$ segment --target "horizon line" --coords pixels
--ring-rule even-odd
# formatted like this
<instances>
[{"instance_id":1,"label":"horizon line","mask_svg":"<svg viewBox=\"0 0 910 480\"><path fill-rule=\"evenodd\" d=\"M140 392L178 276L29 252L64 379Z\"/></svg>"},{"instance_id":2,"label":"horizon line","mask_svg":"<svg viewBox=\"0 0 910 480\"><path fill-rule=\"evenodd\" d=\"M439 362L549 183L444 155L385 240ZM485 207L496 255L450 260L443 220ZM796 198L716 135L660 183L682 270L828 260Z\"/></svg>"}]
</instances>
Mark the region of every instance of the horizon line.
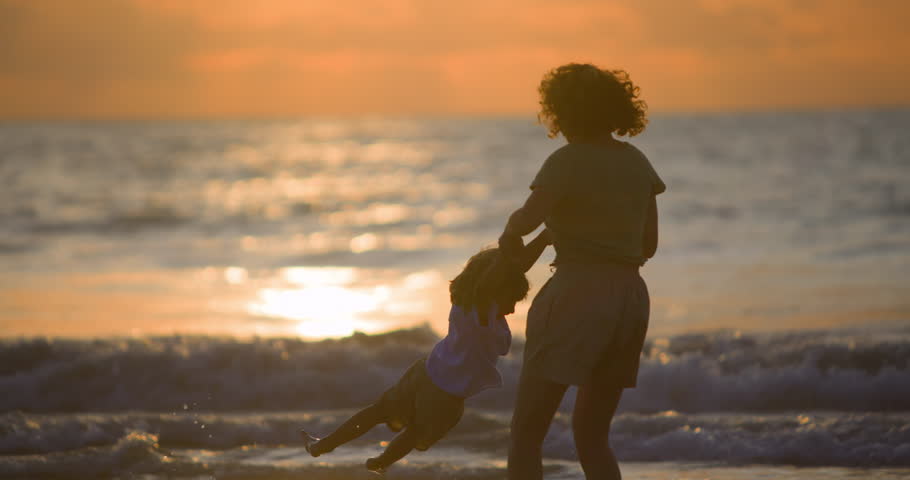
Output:
<instances>
[{"instance_id":1,"label":"horizon line","mask_svg":"<svg viewBox=\"0 0 910 480\"><path fill-rule=\"evenodd\" d=\"M285 121L319 119L347 120L360 119L420 119L467 118L510 119L527 118L537 124L537 112L390 112L331 113L323 112L284 114L174 114L156 115L148 114L127 115L18 115L0 116L0 124L35 123L106 123L110 122L139 123L175 122L260 121ZM687 109L669 109L649 111L647 115L659 117L796 114L867 112L900 111L910 111L910 104L889 104L887 105L839 105L771 108L726 108L691 110Z\"/></svg>"}]
</instances>

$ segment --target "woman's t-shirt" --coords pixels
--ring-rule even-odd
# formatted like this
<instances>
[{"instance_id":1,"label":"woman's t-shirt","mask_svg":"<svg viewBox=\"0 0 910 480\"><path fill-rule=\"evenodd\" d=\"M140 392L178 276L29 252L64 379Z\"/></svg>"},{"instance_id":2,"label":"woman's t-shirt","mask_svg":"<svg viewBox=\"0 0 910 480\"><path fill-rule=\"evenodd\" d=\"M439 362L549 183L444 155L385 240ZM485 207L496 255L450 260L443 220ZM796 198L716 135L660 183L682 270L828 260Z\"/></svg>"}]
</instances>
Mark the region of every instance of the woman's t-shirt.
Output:
<instances>
[{"instance_id":1,"label":"woman's t-shirt","mask_svg":"<svg viewBox=\"0 0 910 480\"><path fill-rule=\"evenodd\" d=\"M665 191L666 187L644 154L632 145L622 142L611 146L572 143L565 145L549 156L531 184L531 188L544 187L558 199L551 213L546 217L545 222L553 237L556 254L555 264L576 263L619 263L637 265L643 264L643 237L648 207L652 196Z\"/></svg>"}]
</instances>

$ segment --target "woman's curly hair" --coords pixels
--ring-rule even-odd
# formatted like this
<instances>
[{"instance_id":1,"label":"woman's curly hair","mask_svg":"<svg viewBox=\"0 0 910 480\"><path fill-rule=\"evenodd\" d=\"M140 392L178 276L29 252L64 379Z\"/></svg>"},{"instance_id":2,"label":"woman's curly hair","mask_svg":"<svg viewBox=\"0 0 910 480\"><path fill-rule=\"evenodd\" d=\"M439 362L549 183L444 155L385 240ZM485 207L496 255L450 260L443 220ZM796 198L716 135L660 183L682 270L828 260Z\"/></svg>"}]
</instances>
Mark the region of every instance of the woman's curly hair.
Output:
<instances>
[{"instance_id":1,"label":"woman's curly hair","mask_svg":"<svg viewBox=\"0 0 910 480\"><path fill-rule=\"evenodd\" d=\"M593 138L608 132L614 132L618 135L635 136L643 131L647 123L646 112L647 104L639 98L640 89L630 79L628 73L623 70L605 70L590 64L569 63L558 67L545 74L538 88L541 108L537 119L547 126L550 138L554 138L560 133L567 137L584 138Z\"/></svg>"},{"instance_id":2,"label":"woman's curly hair","mask_svg":"<svg viewBox=\"0 0 910 480\"><path fill-rule=\"evenodd\" d=\"M481 251L470 258L462 272L450 282L450 299L453 304L469 310L475 308L482 311L489 307L492 302L517 302L525 298L530 288L529 283L524 273L515 269L510 262L503 258L498 248L490 248Z\"/></svg>"}]
</instances>

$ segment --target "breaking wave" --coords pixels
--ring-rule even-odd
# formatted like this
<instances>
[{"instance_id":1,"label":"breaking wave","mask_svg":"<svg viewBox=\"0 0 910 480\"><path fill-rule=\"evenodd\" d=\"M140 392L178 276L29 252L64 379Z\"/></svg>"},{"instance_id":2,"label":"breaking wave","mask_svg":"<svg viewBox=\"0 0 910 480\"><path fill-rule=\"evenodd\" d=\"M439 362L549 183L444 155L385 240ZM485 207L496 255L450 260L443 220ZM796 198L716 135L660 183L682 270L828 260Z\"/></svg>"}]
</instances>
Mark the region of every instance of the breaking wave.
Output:
<instances>
[{"instance_id":1,"label":"breaking wave","mask_svg":"<svg viewBox=\"0 0 910 480\"><path fill-rule=\"evenodd\" d=\"M188 408L201 411L266 411L353 408L371 402L400 375L413 360L426 353L438 338L428 326L376 335L357 334L338 340L310 341L274 338L245 339L185 336L86 340L30 339L0 340L0 412L18 410L28 412L112 412L129 410L175 412ZM637 388L625 392L620 412L775 412L826 410L857 412L910 411L910 336L906 330L876 331L843 330L820 332L796 332L748 335L725 331L654 339L647 342ZM521 343L516 341L512 354L499 363L506 387L485 392L469 401L471 407L508 410L511 406L521 362Z\"/></svg>"}]
</instances>

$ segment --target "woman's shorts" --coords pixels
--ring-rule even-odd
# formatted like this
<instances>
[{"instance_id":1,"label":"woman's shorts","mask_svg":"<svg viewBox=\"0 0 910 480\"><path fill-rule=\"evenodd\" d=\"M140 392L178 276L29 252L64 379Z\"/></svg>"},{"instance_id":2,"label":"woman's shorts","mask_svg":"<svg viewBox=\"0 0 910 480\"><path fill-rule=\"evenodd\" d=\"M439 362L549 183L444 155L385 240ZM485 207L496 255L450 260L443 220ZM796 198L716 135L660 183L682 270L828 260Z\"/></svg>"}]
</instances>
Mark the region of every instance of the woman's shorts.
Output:
<instances>
[{"instance_id":1,"label":"woman's shorts","mask_svg":"<svg viewBox=\"0 0 910 480\"><path fill-rule=\"evenodd\" d=\"M563 384L580 385L592 382L604 382L617 387L635 387L640 357L648 326L649 314L649 298L647 288L636 267L613 264L590 265L586 264L561 264L534 299L528 315L523 370L523 374L533 375Z\"/></svg>"},{"instance_id":2,"label":"woman's shorts","mask_svg":"<svg viewBox=\"0 0 910 480\"><path fill-rule=\"evenodd\" d=\"M464 399L446 392L435 385L427 374L425 363L426 359L422 358L413 363L397 383L384 393L378 403L385 416L388 427L394 431L407 428L415 433L417 438L416 449L426 450L440 439L460 421L464 408Z\"/></svg>"}]
</instances>

